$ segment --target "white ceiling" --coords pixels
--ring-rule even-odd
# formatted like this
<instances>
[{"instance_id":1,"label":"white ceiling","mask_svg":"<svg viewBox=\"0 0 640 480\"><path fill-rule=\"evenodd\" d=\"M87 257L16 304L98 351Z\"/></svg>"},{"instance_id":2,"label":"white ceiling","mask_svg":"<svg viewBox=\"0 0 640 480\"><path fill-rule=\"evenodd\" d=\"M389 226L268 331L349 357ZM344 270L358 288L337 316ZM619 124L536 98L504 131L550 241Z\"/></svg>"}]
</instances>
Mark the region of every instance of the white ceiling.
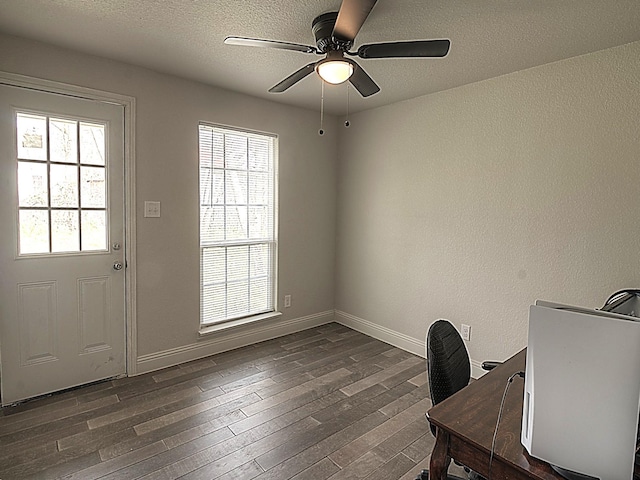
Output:
<instances>
[{"instance_id":1,"label":"white ceiling","mask_svg":"<svg viewBox=\"0 0 640 480\"><path fill-rule=\"evenodd\" d=\"M269 94L267 90L294 71L320 57L303 53L223 44L225 36L243 36L314 45L310 22L319 14L340 9L339 0L0 0L0 31L146 67L262 98L311 109L320 109L321 84L317 76L312 74L282 94ZM379 93L363 100L352 87L349 94L351 112L361 111L587 53L640 40L640 0L379 0L357 37L354 50L361 44L388 41L447 38L451 40L450 54L442 59L383 59L357 60L382 89ZM347 107L347 86L325 87L325 112L344 115Z\"/></svg>"}]
</instances>

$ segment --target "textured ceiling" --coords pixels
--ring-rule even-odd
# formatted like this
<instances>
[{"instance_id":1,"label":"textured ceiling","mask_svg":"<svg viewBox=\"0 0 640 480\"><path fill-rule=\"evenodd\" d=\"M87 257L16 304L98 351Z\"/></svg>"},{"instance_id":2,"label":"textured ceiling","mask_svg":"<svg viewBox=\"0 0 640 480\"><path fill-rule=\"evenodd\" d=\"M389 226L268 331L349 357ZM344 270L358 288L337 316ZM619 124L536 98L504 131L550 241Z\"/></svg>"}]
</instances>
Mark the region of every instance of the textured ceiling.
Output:
<instances>
[{"instance_id":1,"label":"textured ceiling","mask_svg":"<svg viewBox=\"0 0 640 480\"><path fill-rule=\"evenodd\" d=\"M310 22L319 14L340 9L340 0L270 0L0 0L0 31L154 69L259 97L306 108L320 109L321 85L317 75L311 75L282 94L269 94L267 90L294 71L320 57L297 52L227 45L222 42L229 35L271 39L314 45ZM635 41L640 40L640 0L379 0L356 39L355 48L361 44L388 41L447 38L451 40L450 54L442 59L381 59L357 60L382 89L377 95L364 99L351 87L349 95L350 112L356 112L494 77L543 64ZM343 115L347 108L347 86L325 87L325 111Z\"/></svg>"}]
</instances>

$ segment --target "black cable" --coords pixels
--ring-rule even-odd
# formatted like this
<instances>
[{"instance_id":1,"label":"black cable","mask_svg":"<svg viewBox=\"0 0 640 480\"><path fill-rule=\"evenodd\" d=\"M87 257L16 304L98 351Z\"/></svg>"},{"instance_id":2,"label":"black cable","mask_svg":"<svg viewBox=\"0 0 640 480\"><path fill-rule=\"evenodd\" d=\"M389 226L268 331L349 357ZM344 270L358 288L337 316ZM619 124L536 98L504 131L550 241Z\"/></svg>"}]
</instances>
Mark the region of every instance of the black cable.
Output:
<instances>
[{"instance_id":1,"label":"black cable","mask_svg":"<svg viewBox=\"0 0 640 480\"><path fill-rule=\"evenodd\" d=\"M502 414L506 397L510 385L517 376L524 378L524 373L522 370L511 375L507 381L504 392L502 398L494 431L491 448L489 463L488 475L487 480L491 480L491 471L494 454L495 450L495 446L499 424Z\"/></svg>"}]
</instances>

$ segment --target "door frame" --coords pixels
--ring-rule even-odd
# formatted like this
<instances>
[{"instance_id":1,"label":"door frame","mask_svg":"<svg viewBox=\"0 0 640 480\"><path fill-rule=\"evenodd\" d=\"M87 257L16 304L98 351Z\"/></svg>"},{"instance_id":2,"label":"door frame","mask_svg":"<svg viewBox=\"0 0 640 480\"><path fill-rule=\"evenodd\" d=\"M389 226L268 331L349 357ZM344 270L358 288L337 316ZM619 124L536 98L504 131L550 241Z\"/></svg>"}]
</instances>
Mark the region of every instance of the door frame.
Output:
<instances>
[{"instance_id":1,"label":"door frame","mask_svg":"<svg viewBox=\"0 0 640 480\"><path fill-rule=\"evenodd\" d=\"M123 174L124 186L125 270L125 323L126 327L125 350L125 375L130 376L137 374L136 284L136 228L135 215L136 211L135 198L135 137L136 101L135 97L108 92L85 87L0 71L0 85L5 85L30 89L42 92L63 95L83 99L115 104L124 107L124 123L123 127L124 139L124 170Z\"/></svg>"}]
</instances>

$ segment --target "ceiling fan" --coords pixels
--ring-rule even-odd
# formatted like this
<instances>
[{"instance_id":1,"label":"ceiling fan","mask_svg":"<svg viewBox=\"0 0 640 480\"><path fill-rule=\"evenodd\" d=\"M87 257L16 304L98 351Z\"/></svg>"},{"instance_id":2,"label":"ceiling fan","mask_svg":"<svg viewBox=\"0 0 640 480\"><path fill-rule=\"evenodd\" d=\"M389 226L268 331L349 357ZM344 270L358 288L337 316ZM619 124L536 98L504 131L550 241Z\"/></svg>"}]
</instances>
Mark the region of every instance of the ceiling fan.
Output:
<instances>
[{"instance_id":1,"label":"ceiling fan","mask_svg":"<svg viewBox=\"0 0 640 480\"><path fill-rule=\"evenodd\" d=\"M325 13L315 18L312 23L312 31L316 41L316 47L280 41L230 36L225 39L224 44L263 47L295 51L309 54L324 55L323 59L304 66L271 88L268 92L275 93L283 92L315 71L324 81L334 84L342 83L348 80L364 98L379 92L380 88L368 74L353 60L345 56L356 56L362 59L421 57L445 57L450 49L450 41L446 39L378 43L363 45L354 52L348 51L354 44L354 39L378 0L343 0L339 12Z\"/></svg>"}]
</instances>

